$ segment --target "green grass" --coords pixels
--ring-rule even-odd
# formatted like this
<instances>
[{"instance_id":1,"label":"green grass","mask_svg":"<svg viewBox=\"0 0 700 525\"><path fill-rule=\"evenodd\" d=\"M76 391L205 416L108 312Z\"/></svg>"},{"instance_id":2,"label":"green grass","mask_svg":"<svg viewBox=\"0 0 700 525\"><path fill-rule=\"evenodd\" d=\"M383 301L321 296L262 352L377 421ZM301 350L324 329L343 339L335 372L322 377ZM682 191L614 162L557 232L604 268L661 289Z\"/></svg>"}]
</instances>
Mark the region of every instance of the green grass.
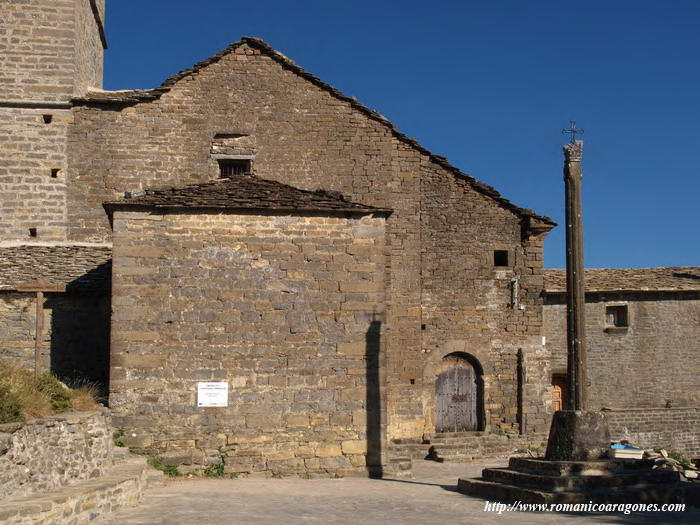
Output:
<instances>
[{"instance_id":1,"label":"green grass","mask_svg":"<svg viewBox=\"0 0 700 525\"><path fill-rule=\"evenodd\" d=\"M154 468L161 471L166 475L170 477L177 477L182 475L176 466L168 465L164 465L158 458L154 457L150 457L148 460L148 464Z\"/></svg>"},{"instance_id":2,"label":"green grass","mask_svg":"<svg viewBox=\"0 0 700 525\"><path fill-rule=\"evenodd\" d=\"M204 476L212 478L224 477L224 464L223 459L220 463L208 466L203 472Z\"/></svg>"},{"instance_id":3,"label":"green grass","mask_svg":"<svg viewBox=\"0 0 700 525\"><path fill-rule=\"evenodd\" d=\"M125 431L123 429L119 429L114 432L113 436L114 444L117 447L125 447L127 446L126 442L122 439L125 435Z\"/></svg>"},{"instance_id":4,"label":"green grass","mask_svg":"<svg viewBox=\"0 0 700 525\"><path fill-rule=\"evenodd\" d=\"M684 456L680 453L676 452L672 452L668 453L669 458L670 458L676 461L686 468L691 467L692 465L691 461L689 460Z\"/></svg>"}]
</instances>

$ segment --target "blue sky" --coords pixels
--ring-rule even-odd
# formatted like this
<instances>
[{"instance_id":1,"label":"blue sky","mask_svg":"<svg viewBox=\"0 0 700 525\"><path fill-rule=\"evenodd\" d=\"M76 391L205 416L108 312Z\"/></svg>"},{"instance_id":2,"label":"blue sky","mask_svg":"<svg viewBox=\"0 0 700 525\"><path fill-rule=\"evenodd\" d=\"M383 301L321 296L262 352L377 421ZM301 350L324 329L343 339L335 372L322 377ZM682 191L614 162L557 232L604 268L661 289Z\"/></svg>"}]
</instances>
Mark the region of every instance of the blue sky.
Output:
<instances>
[{"instance_id":1,"label":"blue sky","mask_svg":"<svg viewBox=\"0 0 700 525\"><path fill-rule=\"evenodd\" d=\"M546 241L546 267L565 266L563 227L562 128L573 118L584 131L584 206L586 266L594 267L630 267L700 265L699 200L700 182L700 0L630 0L571 2L549 0L381 1L295 1L235 2L228 0L107 0L106 89L150 88L160 84L165 78L215 53L245 35L260 37L309 71L392 120L400 130L471 175L497 188L507 199L552 217L560 224Z\"/></svg>"}]
</instances>

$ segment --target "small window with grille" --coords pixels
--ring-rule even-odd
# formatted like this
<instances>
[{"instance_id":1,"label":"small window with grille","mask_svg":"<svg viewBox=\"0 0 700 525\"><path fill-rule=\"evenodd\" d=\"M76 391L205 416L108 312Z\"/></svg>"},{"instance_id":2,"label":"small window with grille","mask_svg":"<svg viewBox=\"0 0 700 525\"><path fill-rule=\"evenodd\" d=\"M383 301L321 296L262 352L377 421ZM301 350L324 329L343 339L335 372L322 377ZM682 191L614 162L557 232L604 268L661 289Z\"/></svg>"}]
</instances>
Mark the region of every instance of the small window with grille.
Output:
<instances>
[{"instance_id":1,"label":"small window with grille","mask_svg":"<svg viewBox=\"0 0 700 525\"><path fill-rule=\"evenodd\" d=\"M220 178L228 178L239 175L249 173L251 172L251 159L218 159L220 174Z\"/></svg>"}]
</instances>

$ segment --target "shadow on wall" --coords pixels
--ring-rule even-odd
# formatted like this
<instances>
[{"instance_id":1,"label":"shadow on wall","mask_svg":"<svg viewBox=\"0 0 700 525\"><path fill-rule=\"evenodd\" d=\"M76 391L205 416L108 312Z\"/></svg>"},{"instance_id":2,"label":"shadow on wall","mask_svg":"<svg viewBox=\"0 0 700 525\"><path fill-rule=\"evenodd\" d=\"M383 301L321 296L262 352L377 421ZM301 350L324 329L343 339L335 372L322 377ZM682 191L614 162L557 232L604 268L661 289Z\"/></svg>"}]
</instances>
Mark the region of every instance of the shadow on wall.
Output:
<instances>
[{"instance_id":1,"label":"shadow on wall","mask_svg":"<svg viewBox=\"0 0 700 525\"><path fill-rule=\"evenodd\" d=\"M50 372L71 386L79 386L86 383L97 384L102 399L107 400L109 382L110 348L110 327L111 305L108 281L103 274L110 269L108 265L103 265L67 285L67 293L48 297L44 306L52 311L51 319Z\"/></svg>"},{"instance_id":2,"label":"shadow on wall","mask_svg":"<svg viewBox=\"0 0 700 525\"><path fill-rule=\"evenodd\" d=\"M371 478L382 478L383 474L382 459L382 420L381 397L380 366L381 322L377 321L372 321L366 333L366 384L367 450L366 460L368 473Z\"/></svg>"}]
</instances>

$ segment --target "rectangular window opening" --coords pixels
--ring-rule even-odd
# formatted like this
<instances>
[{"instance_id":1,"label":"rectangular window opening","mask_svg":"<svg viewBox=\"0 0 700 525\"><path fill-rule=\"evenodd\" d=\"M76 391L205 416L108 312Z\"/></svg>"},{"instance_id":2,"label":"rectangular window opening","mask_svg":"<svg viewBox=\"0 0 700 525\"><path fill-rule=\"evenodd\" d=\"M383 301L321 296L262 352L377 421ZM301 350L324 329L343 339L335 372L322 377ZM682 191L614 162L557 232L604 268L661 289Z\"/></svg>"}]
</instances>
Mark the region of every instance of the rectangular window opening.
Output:
<instances>
[{"instance_id":1,"label":"rectangular window opening","mask_svg":"<svg viewBox=\"0 0 700 525\"><path fill-rule=\"evenodd\" d=\"M507 250L494 250L494 266L499 267L505 267L509 266L509 255Z\"/></svg>"},{"instance_id":2,"label":"rectangular window opening","mask_svg":"<svg viewBox=\"0 0 700 525\"><path fill-rule=\"evenodd\" d=\"M61 170L58 168L55 168L51 169L51 178L58 178L58 177L60 174Z\"/></svg>"},{"instance_id":3,"label":"rectangular window opening","mask_svg":"<svg viewBox=\"0 0 700 525\"><path fill-rule=\"evenodd\" d=\"M52 122L52 118L53 118L51 114L43 114L42 117L45 124L49 124Z\"/></svg>"},{"instance_id":4,"label":"rectangular window opening","mask_svg":"<svg viewBox=\"0 0 700 525\"><path fill-rule=\"evenodd\" d=\"M614 305L612 306L606 306L606 312L605 323L607 327L616 327L620 328L624 327L628 327L628 310L627 305Z\"/></svg>"},{"instance_id":5,"label":"rectangular window opening","mask_svg":"<svg viewBox=\"0 0 700 525\"><path fill-rule=\"evenodd\" d=\"M220 178L230 178L230 177L244 174L251 173L251 159L218 159L220 174Z\"/></svg>"},{"instance_id":6,"label":"rectangular window opening","mask_svg":"<svg viewBox=\"0 0 700 525\"><path fill-rule=\"evenodd\" d=\"M29 228L29 236L32 237L37 237L37 228Z\"/></svg>"}]
</instances>

